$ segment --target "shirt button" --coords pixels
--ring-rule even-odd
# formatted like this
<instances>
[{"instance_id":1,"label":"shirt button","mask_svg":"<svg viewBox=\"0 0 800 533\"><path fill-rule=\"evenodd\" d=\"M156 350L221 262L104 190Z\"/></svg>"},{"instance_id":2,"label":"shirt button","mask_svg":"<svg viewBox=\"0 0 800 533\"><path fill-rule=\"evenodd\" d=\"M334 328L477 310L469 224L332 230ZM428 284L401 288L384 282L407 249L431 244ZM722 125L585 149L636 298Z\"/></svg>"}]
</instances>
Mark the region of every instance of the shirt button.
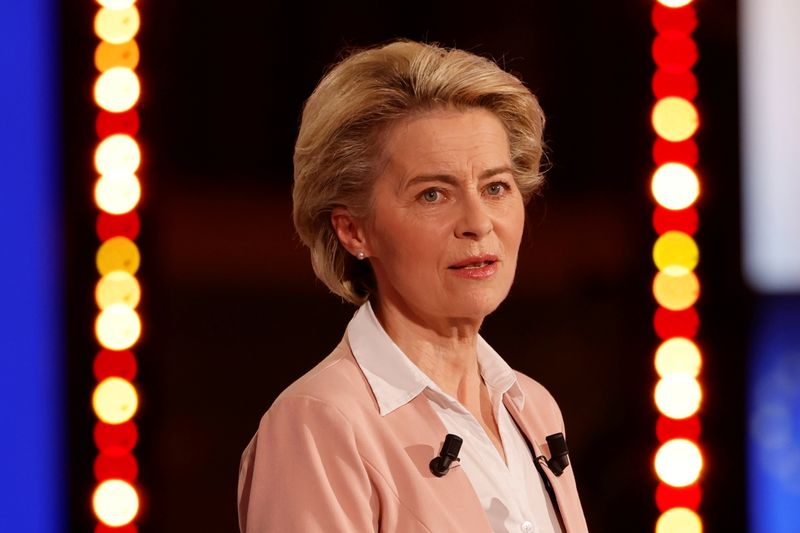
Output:
<instances>
[{"instance_id":1,"label":"shirt button","mask_svg":"<svg viewBox=\"0 0 800 533\"><path fill-rule=\"evenodd\" d=\"M533 524L529 521L524 521L521 525L521 531L524 533L530 533L534 531L534 528Z\"/></svg>"}]
</instances>

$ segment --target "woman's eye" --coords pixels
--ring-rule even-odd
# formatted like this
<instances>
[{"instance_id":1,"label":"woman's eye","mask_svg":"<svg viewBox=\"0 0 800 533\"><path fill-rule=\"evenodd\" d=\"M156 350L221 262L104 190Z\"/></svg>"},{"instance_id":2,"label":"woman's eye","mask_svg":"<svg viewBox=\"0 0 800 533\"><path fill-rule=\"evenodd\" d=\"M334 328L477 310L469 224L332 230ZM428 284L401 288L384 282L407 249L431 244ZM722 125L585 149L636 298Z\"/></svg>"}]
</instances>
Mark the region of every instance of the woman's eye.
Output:
<instances>
[{"instance_id":1,"label":"woman's eye","mask_svg":"<svg viewBox=\"0 0 800 533\"><path fill-rule=\"evenodd\" d=\"M421 198L426 202L431 203L435 202L439 200L441 196L441 192L435 189L430 189L422 192Z\"/></svg>"},{"instance_id":2,"label":"woman's eye","mask_svg":"<svg viewBox=\"0 0 800 533\"><path fill-rule=\"evenodd\" d=\"M489 195L496 196L503 194L503 193L510 188L504 183L499 182L493 183L487 187L487 191Z\"/></svg>"}]
</instances>

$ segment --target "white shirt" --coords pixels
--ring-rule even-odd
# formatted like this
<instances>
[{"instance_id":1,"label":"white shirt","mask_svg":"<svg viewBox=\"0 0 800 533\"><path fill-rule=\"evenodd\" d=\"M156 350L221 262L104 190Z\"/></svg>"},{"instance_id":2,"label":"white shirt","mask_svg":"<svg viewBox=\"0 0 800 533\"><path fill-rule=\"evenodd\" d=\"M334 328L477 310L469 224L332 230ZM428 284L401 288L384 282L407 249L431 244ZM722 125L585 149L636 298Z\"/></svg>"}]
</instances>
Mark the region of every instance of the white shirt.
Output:
<instances>
[{"instance_id":1,"label":"white shirt","mask_svg":"<svg viewBox=\"0 0 800 533\"><path fill-rule=\"evenodd\" d=\"M479 336L477 346L477 356L481 375L487 387L506 457L506 463L478 421L459 401L444 392L401 351L384 330L367 301L356 313L347 328L348 341L357 362L361 368L376 398L382 417L407 403L421 393L426 397L448 432L459 436L464 440L459 456L460 462L484 509L494 532L533 533L560 533L559 521L524 438L503 404L503 395L507 393L509 398L521 411L525 399L514 372L490 346Z\"/></svg>"}]
</instances>

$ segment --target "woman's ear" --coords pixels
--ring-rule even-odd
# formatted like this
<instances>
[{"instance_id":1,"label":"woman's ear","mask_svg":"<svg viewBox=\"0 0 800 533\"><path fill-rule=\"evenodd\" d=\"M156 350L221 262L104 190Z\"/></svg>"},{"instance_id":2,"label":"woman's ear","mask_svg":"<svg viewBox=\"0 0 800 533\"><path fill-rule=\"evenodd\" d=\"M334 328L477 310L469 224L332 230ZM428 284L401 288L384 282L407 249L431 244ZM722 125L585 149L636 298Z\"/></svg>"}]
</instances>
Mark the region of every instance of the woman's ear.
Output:
<instances>
[{"instance_id":1,"label":"woman's ear","mask_svg":"<svg viewBox=\"0 0 800 533\"><path fill-rule=\"evenodd\" d=\"M369 253L366 247L366 241L363 221L353 216L347 208L343 207L334 207L331 213L331 222L334 230L341 244L353 255L360 258Z\"/></svg>"}]
</instances>

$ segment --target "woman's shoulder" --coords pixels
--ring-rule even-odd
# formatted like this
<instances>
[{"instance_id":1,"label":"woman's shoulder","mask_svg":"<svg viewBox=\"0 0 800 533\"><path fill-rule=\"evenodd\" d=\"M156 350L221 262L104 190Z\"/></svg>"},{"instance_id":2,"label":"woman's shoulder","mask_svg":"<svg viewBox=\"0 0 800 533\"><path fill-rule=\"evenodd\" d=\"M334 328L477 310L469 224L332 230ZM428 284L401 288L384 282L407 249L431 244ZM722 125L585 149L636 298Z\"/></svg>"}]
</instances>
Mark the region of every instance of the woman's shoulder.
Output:
<instances>
[{"instance_id":1,"label":"woman's shoulder","mask_svg":"<svg viewBox=\"0 0 800 533\"><path fill-rule=\"evenodd\" d=\"M560 410L554 397L547 388L534 379L519 371L515 371L517 381L525 396L525 401L526 405L531 405L535 406L539 409L546 407L560 418L561 416Z\"/></svg>"}]
</instances>

